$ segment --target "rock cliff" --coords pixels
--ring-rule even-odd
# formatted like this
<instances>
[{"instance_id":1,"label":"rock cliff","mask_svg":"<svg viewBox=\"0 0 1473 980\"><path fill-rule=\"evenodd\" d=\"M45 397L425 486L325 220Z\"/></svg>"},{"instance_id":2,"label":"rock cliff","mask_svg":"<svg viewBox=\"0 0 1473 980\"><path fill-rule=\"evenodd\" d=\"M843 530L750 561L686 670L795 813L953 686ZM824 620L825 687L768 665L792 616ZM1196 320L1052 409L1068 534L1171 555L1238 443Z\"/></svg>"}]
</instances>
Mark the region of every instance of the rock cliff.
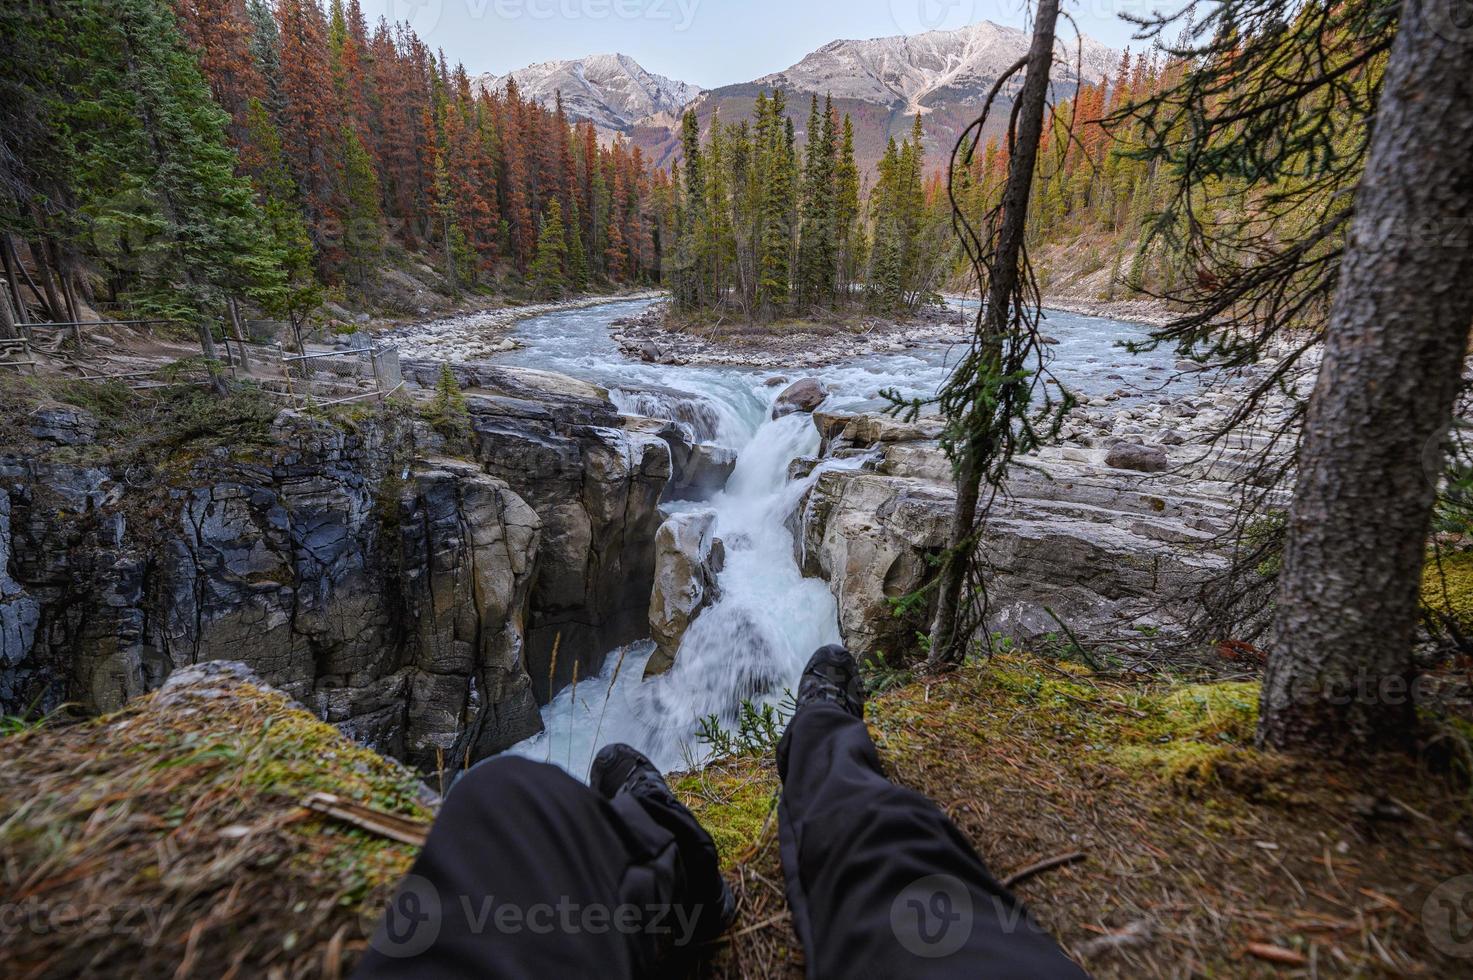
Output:
<instances>
[{"instance_id":1,"label":"rock cliff","mask_svg":"<svg viewBox=\"0 0 1473 980\"><path fill-rule=\"evenodd\" d=\"M450 456L445 439L403 409L329 421L289 411L277 415L264 446L173 452L160 464L120 463L84 429L32 434L0 455L0 711L48 710L66 702L94 712L114 710L187 664L235 659L352 736L425 770L452 769L503 749L541 729L538 705L571 676L575 660L588 673L603 650L646 634L659 500L671 471L668 442L622 419L599 389L529 371L461 378L470 391L471 459ZM550 683L553 645L563 650Z\"/></svg>"}]
</instances>

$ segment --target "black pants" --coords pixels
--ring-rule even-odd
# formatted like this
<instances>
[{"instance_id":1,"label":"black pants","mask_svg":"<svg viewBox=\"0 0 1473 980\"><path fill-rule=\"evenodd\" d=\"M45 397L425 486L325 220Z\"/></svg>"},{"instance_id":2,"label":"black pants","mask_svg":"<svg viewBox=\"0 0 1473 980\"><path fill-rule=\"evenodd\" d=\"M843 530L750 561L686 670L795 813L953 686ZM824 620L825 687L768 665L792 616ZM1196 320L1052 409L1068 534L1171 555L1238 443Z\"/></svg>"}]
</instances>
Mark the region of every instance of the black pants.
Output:
<instances>
[{"instance_id":1,"label":"black pants","mask_svg":"<svg viewBox=\"0 0 1473 980\"><path fill-rule=\"evenodd\" d=\"M492 760L471 770L452 790L413 869L391 903L355 976L360 980L384 977L610 978L670 975L688 966L692 931L716 868L715 848L687 811L621 796L611 803L554 767L509 758ZM778 823L788 896L812 978L1013 977L1045 978L1085 976L990 875L970 844L930 801L885 779L864 724L830 703L815 703L797 712L778 750L784 786Z\"/></svg>"}]
</instances>

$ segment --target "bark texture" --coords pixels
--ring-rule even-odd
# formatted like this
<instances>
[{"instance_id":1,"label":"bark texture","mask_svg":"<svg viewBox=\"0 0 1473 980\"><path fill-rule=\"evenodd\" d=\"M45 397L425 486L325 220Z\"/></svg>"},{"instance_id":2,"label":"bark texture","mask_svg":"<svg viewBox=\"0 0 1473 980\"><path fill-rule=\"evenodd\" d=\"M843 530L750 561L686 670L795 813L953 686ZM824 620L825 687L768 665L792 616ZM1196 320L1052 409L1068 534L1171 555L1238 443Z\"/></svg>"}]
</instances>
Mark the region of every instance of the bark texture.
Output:
<instances>
[{"instance_id":1,"label":"bark texture","mask_svg":"<svg viewBox=\"0 0 1473 980\"><path fill-rule=\"evenodd\" d=\"M1443 0L1406 0L1389 63L1374 134L1327 333L1325 355L1306 421L1262 702L1259 739L1268 746L1348 753L1405 742L1412 730L1413 645L1420 581L1437 477L1421 464L1425 448L1446 434L1463 368L1473 309L1473 28L1459 28L1433 9Z\"/></svg>"}]
</instances>

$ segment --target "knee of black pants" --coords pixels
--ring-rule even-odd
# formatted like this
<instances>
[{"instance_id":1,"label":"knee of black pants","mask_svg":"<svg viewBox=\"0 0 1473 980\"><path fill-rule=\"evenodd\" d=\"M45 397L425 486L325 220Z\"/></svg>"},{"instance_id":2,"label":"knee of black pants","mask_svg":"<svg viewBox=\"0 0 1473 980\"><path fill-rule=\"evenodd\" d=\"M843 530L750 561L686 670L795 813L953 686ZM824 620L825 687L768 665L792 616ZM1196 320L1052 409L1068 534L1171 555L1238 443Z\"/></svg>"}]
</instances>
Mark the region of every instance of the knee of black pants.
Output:
<instances>
[{"instance_id":1,"label":"knee of black pants","mask_svg":"<svg viewBox=\"0 0 1473 980\"><path fill-rule=\"evenodd\" d=\"M478 763L464 772L447 793L441 812L470 799L492 796L503 798L526 796L544 797L550 794L567 795L581 795L589 792L589 788L557 767L514 756L497 756Z\"/></svg>"}]
</instances>

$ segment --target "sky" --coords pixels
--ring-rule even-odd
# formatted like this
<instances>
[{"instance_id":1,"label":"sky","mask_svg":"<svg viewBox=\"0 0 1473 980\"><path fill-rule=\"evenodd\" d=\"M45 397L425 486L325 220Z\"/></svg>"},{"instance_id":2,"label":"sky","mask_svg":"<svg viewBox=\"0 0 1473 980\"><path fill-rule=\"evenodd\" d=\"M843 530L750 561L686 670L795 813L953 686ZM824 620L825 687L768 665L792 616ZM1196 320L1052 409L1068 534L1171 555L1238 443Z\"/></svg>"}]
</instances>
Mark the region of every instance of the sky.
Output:
<instances>
[{"instance_id":1,"label":"sky","mask_svg":"<svg viewBox=\"0 0 1473 980\"><path fill-rule=\"evenodd\" d=\"M650 71L707 88L747 81L788 67L829 41L915 34L931 29L952 29L982 20L1024 28L1031 5L1024 0L359 0L370 25L381 17L407 21L432 48L443 48L451 64L462 62L470 73L504 72L538 62L616 52L629 55ZM1118 49L1130 43L1134 27L1118 18L1121 11L1148 13L1164 0L1064 0L1064 5L1085 33ZM1061 23L1061 37L1073 32Z\"/></svg>"}]
</instances>

